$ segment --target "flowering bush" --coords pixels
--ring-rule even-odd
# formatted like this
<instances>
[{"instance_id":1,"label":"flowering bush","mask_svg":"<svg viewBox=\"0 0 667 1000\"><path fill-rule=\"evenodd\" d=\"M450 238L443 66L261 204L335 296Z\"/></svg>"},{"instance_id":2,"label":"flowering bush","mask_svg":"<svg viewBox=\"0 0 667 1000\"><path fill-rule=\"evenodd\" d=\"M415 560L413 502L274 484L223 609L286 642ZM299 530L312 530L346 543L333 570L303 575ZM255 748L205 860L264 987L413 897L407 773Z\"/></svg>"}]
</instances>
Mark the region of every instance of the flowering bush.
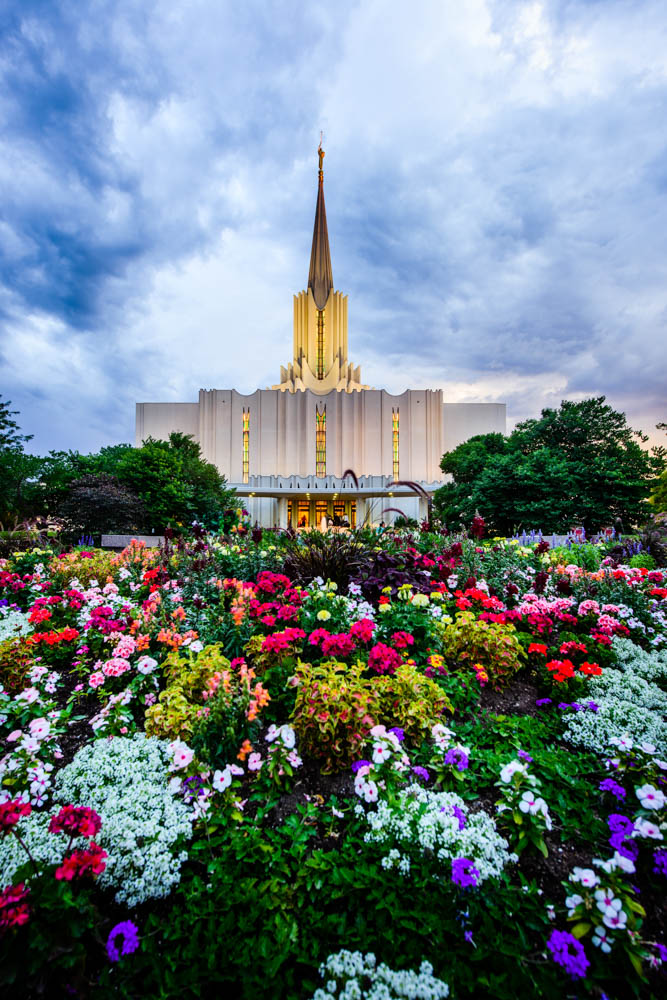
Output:
<instances>
[{"instance_id":1,"label":"flowering bush","mask_svg":"<svg viewBox=\"0 0 667 1000\"><path fill-rule=\"evenodd\" d=\"M114 888L116 901L136 905L148 899L165 897L180 880L180 869L188 854L180 847L191 835L191 822L185 805L173 796L167 785L167 768L170 758L167 744L138 734L130 740L115 736L111 741L98 741L83 747L68 766L57 774L56 793L60 800L89 805L101 816L100 844L108 853L107 865L99 883Z\"/></svg>"},{"instance_id":2,"label":"flowering bush","mask_svg":"<svg viewBox=\"0 0 667 1000\"><path fill-rule=\"evenodd\" d=\"M516 859L516 855L509 853L507 841L498 834L493 819L483 811L471 812L459 796L450 792L435 792L412 783L390 801L380 798L375 809L365 813L369 829L363 839L369 844L379 844L389 849L382 859L382 866L388 870L395 868L407 875L415 861L423 861L431 871L431 877L438 880L452 877L451 865L457 858L475 866L474 885L499 875L507 864Z\"/></svg>"},{"instance_id":3,"label":"flowering bush","mask_svg":"<svg viewBox=\"0 0 667 1000\"><path fill-rule=\"evenodd\" d=\"M320 976L326 980L326 988L315 990L311 1000L400 1000L405 997L414 1000L440 1000L449 996L449 986L433 976L433 966L426 961L422 962L418 973L411 970L394 971L383 963L378 965L374 954L369 953L364 956L361 952L351 952L344 950L330 956L320 967Z\"/></svg>"}]
</instances>

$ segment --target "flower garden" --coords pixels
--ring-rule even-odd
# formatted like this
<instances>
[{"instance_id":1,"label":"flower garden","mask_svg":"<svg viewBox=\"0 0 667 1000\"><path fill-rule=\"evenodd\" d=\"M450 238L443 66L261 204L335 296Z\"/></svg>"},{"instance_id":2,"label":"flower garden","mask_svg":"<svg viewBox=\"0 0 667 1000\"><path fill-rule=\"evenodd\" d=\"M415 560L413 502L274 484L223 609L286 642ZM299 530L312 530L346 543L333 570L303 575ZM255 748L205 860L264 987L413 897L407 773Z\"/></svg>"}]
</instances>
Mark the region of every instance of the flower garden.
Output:
<instances>
[{"instance_id":1,"label":"flower garden","mask_svg":"<svg viewBox=\"0 0 667 1000\"><path fill-rule=\"evenodd\" d=\"M414 530L336 535L243 532L212 536L195 524L192 533L150 550L135 542L121 553L81 549L14 553L0 565L0 981L12 996L200 997L214 987L240 998L368 998L661 997L666 993L667 759L667 570L599 543L560 548Z\"/></svg>"}]
</instances>

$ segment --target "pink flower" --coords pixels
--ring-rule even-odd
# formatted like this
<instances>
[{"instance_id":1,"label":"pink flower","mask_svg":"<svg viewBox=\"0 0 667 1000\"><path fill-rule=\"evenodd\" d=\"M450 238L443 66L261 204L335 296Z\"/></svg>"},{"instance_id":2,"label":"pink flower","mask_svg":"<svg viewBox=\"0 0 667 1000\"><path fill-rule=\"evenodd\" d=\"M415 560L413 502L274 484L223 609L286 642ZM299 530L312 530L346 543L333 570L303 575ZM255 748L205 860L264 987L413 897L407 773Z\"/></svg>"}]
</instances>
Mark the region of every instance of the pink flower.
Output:
<instances>
[{"instance_id":1,"label":"pink flower","mask_svg":"<svg viewBox=\"0 0 667 1000\"><path fill-rule=\"evenodd\" d=\"M7 742L15 742L20 739L23 735L22 730L18 729L11 732L6 738Z\"/></svg>"},{"instance_id":2,"label":"pink flower","mask_svg":"<svg viewBox=\"0 0 667 1000\"><path fill-rule=\"evenodd\" d=\"M104 675L100 672L96 672L91 674L88 682L90 687L94 689L104 684L105 683L105 679Z\"/></svg>"}]
</instances>

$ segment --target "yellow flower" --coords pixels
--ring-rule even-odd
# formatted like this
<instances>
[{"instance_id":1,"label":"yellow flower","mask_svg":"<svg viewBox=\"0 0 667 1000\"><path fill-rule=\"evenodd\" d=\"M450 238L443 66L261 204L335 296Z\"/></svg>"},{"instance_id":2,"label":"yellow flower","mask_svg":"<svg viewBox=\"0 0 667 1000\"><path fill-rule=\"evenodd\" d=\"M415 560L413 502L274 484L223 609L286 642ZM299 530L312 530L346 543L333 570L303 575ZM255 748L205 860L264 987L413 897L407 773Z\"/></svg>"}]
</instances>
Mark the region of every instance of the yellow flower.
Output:
<instances>
[{"instance_id":1,"label":"yellow flower","mask_svg":"<svg viewBox=\"0 0 667 1000\"><path fill-rule=\"evenodd\" d=\"M331 618L331 614L327 609L323 609L318 612L316 617L320 621L326 621Z\"/></svg>"},{"instance_id":2,"label":"yellow flower","mask_svg":"<svg viewBox=\"0 0 667 1000\"><path fill-rule=\"evenodd\" d=\"M411 600L411 604L416 607L425 607L429 605L429 599L427 595L423 594L415 594Z\"/></svg>"}]
</instances>

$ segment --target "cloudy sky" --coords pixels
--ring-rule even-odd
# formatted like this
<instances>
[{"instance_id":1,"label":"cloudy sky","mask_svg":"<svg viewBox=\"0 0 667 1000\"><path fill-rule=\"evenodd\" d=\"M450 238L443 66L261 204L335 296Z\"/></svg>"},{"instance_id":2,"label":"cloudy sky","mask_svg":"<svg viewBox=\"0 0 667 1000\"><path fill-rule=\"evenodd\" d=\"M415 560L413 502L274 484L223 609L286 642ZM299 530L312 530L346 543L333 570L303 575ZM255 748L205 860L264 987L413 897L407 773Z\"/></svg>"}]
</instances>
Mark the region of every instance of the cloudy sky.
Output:
<instances>
[{"instance_id":1,"label":"cloudy sky","mask_svg":"<svg viewBox=\"0 0 667 1000\"><path fill-rule=\"evenodd\" d=\"M0 394L13 402L35 451L70 447L84 451L133 438L135 401L196 400L199 387L250 390L272 384L292 353L292 295L306 285L314 213L319 132L325 132L325 188L335 286L349 294L350 356L370 384L397 392L409 387L443 388L450 401L507 401L510 425L562 400L602 394L647 433L667 417L667 5L661 0L337 0L310 4L292 0L4 0L0 12Z\"/></svg>"}]
</instances>

